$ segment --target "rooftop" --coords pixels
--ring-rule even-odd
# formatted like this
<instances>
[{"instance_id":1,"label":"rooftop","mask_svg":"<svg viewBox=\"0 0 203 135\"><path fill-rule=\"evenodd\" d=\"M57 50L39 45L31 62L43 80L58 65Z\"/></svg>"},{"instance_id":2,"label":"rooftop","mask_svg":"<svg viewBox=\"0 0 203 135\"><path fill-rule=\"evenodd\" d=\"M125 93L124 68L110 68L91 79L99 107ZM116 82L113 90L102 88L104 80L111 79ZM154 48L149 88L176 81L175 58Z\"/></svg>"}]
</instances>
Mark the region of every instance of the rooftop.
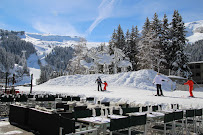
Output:
<instances>
[{"instance_id":1,"label":"rooftop","mask_svg":"<svg viewBox=\"0 0 203 135\"><path fill-rule=\"evenodd\" d=\"M199 64L203 63L203 61L199 61L195 62L190 62L187 64Z\"/></svg>"}]
</instances>

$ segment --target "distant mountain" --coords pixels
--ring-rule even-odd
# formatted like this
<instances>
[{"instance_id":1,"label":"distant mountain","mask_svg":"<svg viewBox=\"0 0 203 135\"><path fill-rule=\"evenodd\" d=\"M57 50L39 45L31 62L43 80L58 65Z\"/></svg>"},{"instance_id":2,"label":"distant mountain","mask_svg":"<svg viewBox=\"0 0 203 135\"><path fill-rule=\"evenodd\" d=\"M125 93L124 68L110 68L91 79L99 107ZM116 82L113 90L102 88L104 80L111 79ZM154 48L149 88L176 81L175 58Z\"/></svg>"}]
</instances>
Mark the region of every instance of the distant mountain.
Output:
<instances>
[{"instance_id":1,"label":"distant mountain","mask_svg":"<svg viewBox=\"0 0 203 135\"><path fill-rule=\"evenodd\" d=\"M189 22L190 23L185 23L186 31L187 31L186 36L190 43L193 43L199 40L203 39L203 20L199 20L201 21Z\"/></svg>"},{"instance_id":2,"label":"distant mountain","mask_svg":"<svg viewBox=\"0 0 203 135\"><path fill-rule=\"evenodd\" d=\"M26 33L26 37L25 38L29 36L29 37L34 38L41 41L55 41L59 42L72 41L80 42L81 41L86 41L86 39L81 37L75 36L74 37L68 36L53 35L51 34L44 34L30 33Z\"/></svg>"}]
</instances>

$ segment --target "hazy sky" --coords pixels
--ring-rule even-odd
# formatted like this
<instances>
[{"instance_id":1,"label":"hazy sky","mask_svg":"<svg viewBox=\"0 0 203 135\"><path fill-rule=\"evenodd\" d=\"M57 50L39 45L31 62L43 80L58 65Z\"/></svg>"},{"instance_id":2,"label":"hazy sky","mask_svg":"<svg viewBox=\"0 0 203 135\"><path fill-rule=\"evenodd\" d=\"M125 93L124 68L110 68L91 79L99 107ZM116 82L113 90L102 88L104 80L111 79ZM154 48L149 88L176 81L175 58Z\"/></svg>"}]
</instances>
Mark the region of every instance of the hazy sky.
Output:
<instances>
[{"instance_id":1,"label":"hazy sky","mask_svg":"<svg viewBox=\"0 0 203 135\"><path fill-rule=\"evenodd\" d=\"M158 15L161 21L165 13L168 17L170 23L174 10L178 10L183 19L184 23L199 20L203 20L203 0L0 0L0 28L2 29L31 32L32 33L48 33L60 35L80 36L85 37L88 41L103 42L108 42L112 34L114 29L117 29L118 25L120 24L125 33L127 29L131 29L132 25L136 26L141 30L147 16L151 21L155 11Z\"/></svg>"}]
</instances>

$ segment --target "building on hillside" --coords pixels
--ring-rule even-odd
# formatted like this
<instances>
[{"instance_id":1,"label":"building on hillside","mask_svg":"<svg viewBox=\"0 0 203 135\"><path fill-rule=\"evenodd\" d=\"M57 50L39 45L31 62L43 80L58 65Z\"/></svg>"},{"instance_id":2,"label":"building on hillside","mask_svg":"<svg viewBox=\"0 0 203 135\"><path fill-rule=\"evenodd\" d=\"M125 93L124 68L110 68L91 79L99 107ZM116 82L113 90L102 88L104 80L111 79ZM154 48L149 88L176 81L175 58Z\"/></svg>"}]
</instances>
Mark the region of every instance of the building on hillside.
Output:
<instances>
[{"instance_id":1,"label":"building on hillside","mask_svg":"<svg viewBox=\"0 0 203 135\"><path fill-rule=\"evenodd\" d=\"M203 61L199 61L197 62L189 62L188 64L190 68L193 75L192 76L193 80L197 83L199 84L203 84Z\"/></svg>"}]
</instances>

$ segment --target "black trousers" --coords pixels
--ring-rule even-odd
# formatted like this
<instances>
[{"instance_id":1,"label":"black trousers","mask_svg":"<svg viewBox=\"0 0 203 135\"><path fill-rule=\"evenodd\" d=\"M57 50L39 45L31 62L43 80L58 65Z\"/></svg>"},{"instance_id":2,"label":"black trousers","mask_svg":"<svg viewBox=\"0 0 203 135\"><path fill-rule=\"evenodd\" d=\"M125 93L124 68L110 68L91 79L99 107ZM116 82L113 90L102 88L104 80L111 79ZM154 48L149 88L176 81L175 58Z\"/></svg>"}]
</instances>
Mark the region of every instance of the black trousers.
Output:
<instances>
[{"instance_id":1,"label":"black trousers","mask_svg":"<svg viewBox=\"0 0 203 135\"><path fill-rule=\"evenodd\" d=\"M102 88L101 83L98 83L98 90L99 92L99 88L100 86L100 91L102 91Z\"/></svg>"},{"instance_id":2,"label":"black trousers","mask_svg":"<svg viewBox=\"0 0 203 135\"><path fill-rule=\"evenodd\" d=\"M163 95L161 87L161 84L156 84L157 88L157 95L162 95ZM159 93L160 90L160 94Z\"/></svg>"}]
</instances>

